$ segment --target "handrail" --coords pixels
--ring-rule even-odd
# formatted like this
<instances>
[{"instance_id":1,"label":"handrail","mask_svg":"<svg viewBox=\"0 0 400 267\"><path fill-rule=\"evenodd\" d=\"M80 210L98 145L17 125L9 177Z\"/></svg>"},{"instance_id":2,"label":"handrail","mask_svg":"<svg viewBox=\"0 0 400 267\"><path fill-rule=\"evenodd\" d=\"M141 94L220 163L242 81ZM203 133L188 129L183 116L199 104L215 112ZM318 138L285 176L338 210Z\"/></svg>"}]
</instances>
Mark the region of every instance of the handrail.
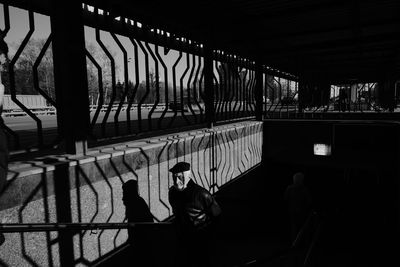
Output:
<instances>
[{"instance_id":1,"label":"handrail","mask_svg":"<svg viewBox=\"0 0 400 267\"><path fill-rule=\"evenodd\" d=\"M317 215L318 214L314 211L312 211L308 216L302 227L296 236L296 237L292 244L292 248L298 247L297 246L301 239L303 237L306 230L306 229L311 221L311 218Z\"/></svg>"},{"instance_id":2,"label":"handrail","mask_svg":"<svg viewBox=\"0 0 400 267\"><path fill-rule=\"evenodd\" d=\"M12 233L13 232L45 232L60 231L83 230L87 230L110 229L123 229L132 228L138 225L171 225L171 222L159 222L155 223L147 222L136 222L134 223L30 223L32 224L26 223L18 224L20 223L4 224L0 224L0 232Z\"/></svg>"},{"instance_id":3,"label":"handrail","mask_svg":"<svg viewBox=\"0 0 400 267\"><path fill-rule=\"evenodd\" d=\"M319 237L320 232L321 228L321 223L319 223L315 232L309 248L308 248L305 259L304 260L303 266L308 266L310 260L311 254L313 250L317 240Z\"/></svg>"}]
</instances>

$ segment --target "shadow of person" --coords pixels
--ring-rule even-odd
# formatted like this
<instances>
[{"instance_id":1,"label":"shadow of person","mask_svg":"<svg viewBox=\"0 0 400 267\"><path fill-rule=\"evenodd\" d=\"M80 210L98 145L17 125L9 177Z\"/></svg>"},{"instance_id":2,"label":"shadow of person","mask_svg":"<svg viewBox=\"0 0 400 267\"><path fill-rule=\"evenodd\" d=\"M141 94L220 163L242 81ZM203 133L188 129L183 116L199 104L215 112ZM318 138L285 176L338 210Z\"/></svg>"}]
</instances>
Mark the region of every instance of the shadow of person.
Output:
<instances>
[{"instance_id":1,"label":"shadow of person","mask_svg":"<svg viewBox=\"0 0 400 267\"><path fill-rule=\"evenodd\" d=\"M123 202L125 206L125 212L128 223L153 223L153 216L148 206L143 198L138 193L138 184L136 180L129 180L122 185L123 194ZM151 246L151 241L148 237L147 231L151 229L151 225L139 224L132 227L128 228L128 241L131 247L130 251L133 252L130 259L141 264L138 266L151 266L151 258L150 253L152 249Z\"/></svg>"}]
</instances>

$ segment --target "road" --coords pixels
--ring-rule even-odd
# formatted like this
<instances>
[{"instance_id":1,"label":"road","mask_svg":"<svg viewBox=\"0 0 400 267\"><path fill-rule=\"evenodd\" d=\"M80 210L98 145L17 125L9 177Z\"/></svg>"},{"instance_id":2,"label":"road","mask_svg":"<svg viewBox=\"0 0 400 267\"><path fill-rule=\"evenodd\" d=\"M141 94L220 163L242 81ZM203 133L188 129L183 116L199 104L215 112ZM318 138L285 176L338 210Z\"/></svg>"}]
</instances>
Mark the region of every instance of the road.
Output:
<instances>
[{"instance_id":1,"label":"road","mask_svg":"<svg viewBox=\"0 0 400 267\"><path fill-rule=\"evenodd\" d=\"M127 123L127 112L124 110L120 112L117 119L117 124L115 119L116 111L111 111L104 125L103 121L107 112L100 112L95 125L92 131L93 142L97 142L112 137L151 132L156 130L167 130L180 129L184 127L196 125L204 123L205 115L203 110L203 116L200 116L200 110L193 107L194 117L190 110L186 109L183 116L181 111L177 111L176 117L174 111L170 110L167 112L162 120L158 120L162 115L165 110L161 108L157 109L151 114L151 118L148 117L151 109L142 107L141 114L142 121L138 121L138 113L136 108L131 110L130 115L130 124ZM34 148L38 146L41 137L44 145L50 145L56 140L58 135L57 126L57 115L36 115L42 125L42 136L38 131L38 126L36 121L32 118L28 116L7 116L3 117L6 126L10 128L13 134L11 135L8 143L10 151L21 151L21 149ZM230 112L225 109L220 111L220 114L216 114L216 119L220 121L232 119L245 116L251 116L250 111L234 111ZM96 112L91 112L90 117L91 122Z\"/></svg>"},{"instance_id":2,"label":"road","mask_svg":"<svg viewBox=\"0 0 400 267\"><path fill-rule=\"evenodd\" d=\"M138 114L136 109L131 111L130 118L131 124L131 130L127 126L127 114L125 110L119 113L118 120L118 124L115 123L115 111L111 111L107 119L107 124L102 123L106 113L100 112L94 128L92 132L94 137L99 138L104 138L151 131L162 129L176 128L199 123L200 113L199 109L195 111L196 119L190 111L184 112L188 121L184 120L181 111L178 111L174 120L171 120L175 113L172 111L168 111L162 121L157 120L163 113L163 109L155 110L151 115L151 125L148 117L150 109L144 108L141 113L142 120L140 124L138 121ZM13 132L15 136L10 136L8 144L10 151L20 151L29 148L37 147L39 138L37 122L32 118L28 116L16 116L14 117L8 116L3 118L5 123ZM56 139L58 135L57 128L57 115L37 115L38 118L42 124L42 135L44 145L52 144ZM96 113L91 112L91 121Z\"/></svg>"},{"instance_id":3,"label":"road","mask_svg":"<svg viewBox=\"0 0 400 267\"><path fill-rule=\"evenodd\" d=\"M14 131L36 131L37 127L37 122L32 118L28 116L16 116L14 117L10 116L3 118L5 123L8 127ZM40 115L36 117L40 119L43 129L50 128L57 128L57 119L56 115ZM122 111L119 113L118 120L119 122L123 122L127 120L127 115L126 111ZM157 110L152 113L151 119L155 119L160 118L164 110ZM150 109L143 109L141 113L142 119L147 121ZM115 111L111 111L107 119L107 122L110 123L114 122ZM104 112L100 112L96 122L100 124L103 120L106 113ZM132 110L130 114L132 120L137 120L138 116L137 110ZM165 115L165 117L172 117L175 113L169 110ZM91 121L93 118L96 112L91 112ZM185 115L191 115L191 112L185 112ZM182 116L181 112L178 112L177 116ZM196 114L200 114L200 112L196 110Z\"/></svg>"}]
</instances>

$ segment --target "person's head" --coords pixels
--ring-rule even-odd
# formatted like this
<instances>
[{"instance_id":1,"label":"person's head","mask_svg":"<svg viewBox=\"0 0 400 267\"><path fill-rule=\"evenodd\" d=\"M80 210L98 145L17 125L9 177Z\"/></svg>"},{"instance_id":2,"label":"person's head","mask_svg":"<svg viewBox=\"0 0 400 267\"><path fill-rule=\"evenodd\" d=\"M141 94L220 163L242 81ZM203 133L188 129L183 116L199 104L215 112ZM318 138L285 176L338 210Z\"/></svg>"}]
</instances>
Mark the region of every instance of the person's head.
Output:
<instances>
[{"instance_id":1,"label":"person's head","mask_svg":"<svg viewBox=\"0 0 400 267\"><path fill-rule=\"evenodd\" d=\"M302 172L298 172L294 174L293 177L293 183L296 184L303 184L304 180L304 174Z\"/></svg>"},{"instance_id":2,"label":"person's head","mask_svg":"<svg viewBox=\"0 0 400 267\"><path fill-rule=\"evenodd\" d=\"M186 162L179 162L176 164L169 170L172 174L173 181L174 185L175 188L180 191L184 190L187 186L187 185L190 180L190 164Z\"/></svg>"},{"instance_id":3,"label":"person's head","mask_svg":"<svg viewBox=\"0 0 400 267\"><path fill-rule=\"evenodd\" d=\"M133 201L138 195L138 184L136 180L130 179L132 180L129 180L122 185L123 195L123 199L122 197L124 204L130 203L128 202L132 199Z\"/></svg>"},{"instance_id":4,"label":"person's head","mask_svg":"<svg viewBox=\"0 0 400 267\"><path fill-rule=\"evenodd\" d=\"M3 71L8 60L8 47L4 40L4 34L0 29L0 71Z\"/></svg>"}]
</instances>

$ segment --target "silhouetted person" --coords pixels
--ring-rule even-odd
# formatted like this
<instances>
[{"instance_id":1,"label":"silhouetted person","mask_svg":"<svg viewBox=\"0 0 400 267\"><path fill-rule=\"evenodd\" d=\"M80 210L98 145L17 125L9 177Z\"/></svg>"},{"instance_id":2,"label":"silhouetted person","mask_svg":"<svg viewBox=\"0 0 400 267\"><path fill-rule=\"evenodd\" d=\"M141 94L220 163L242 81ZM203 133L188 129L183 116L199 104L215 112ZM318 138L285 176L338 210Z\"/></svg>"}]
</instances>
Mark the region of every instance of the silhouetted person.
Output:
<instances>
[{"instance_id":1,"label":"silhouetted person","mask_svg":"<svg viewBox=\"0 0 400 267\"><path fill-rule=\"evenodd\" d=\"M169 201L172 207L178 234L178 246L175 252L177 261L176 266L183 266L187 267L192 266L212 266L210 255L210 250L213 245L213 238L216 220L221 212L221 208L209 191L195 183L191 178L190 164L186 162L179 162L169 171L172 173L174 185L169 190Z\"/></svg>"},{"instance_id":2,"label":"silhouetted person","mask_svg":"<svg viewBox=\"0 0 400 267\"><path fill-rule=\"evenodd\" d=\"M8 47L4 40L5 35L4 32L0 31L0 194L1 194L6 183L7 178L8 152L7 142L5 133L3 131L3 126L4 122L1 116L3 110L4 96L5 88L2 81L2 75L3 71L6 71L6 64L8 60L7 53L8 55ZM5 239L4 235L0 232L0 247L4 243Z\"/></svg>"},{"instance_id":3,"label":"silhouetted person","mask_svg":"<svg viewBox=\"0 0 400 267\"><path fill-rule=\"evenodd\" d=\"M129 223L153 223L153 216L151 212L144 199L138 195L138 184L136 180L129 180L122 185L123 192L123 202L125 206L125 211L126 217ZM131 246L132 256L133 256L132 260L141 264L140 266L151 266L152 259L150 254L151 252L151 240L149 240L144 231L150 229L139 226L131 228L128 229L128 241Z\"/></svg>"},{"instance_id":4,"label":"silhouetted person","mask_svg":"<svg viewBox=\"0 0 400 267\"><path fill-rule=\"evenodd\" d=\"M304 184L304 174L300 172L293 174L293 183L288 186L285 191L284 198L287 204L290 222L291 234L292 242L296 237L301 228L304 224L307 218L311 211L311 196L308 189Z\"/></svg>"},{"instance_id":5,"label":"silhouetted person","mask_svg":"<svg viewBox=\"0 0 400 267\"><path fill-rule=\"evenodd\" d=\"M347 110L347 106L348 96L346 90L347 89L340 89L339 94L339 111L343 111L343 112Z\"/></svg>"}]
</instances>

